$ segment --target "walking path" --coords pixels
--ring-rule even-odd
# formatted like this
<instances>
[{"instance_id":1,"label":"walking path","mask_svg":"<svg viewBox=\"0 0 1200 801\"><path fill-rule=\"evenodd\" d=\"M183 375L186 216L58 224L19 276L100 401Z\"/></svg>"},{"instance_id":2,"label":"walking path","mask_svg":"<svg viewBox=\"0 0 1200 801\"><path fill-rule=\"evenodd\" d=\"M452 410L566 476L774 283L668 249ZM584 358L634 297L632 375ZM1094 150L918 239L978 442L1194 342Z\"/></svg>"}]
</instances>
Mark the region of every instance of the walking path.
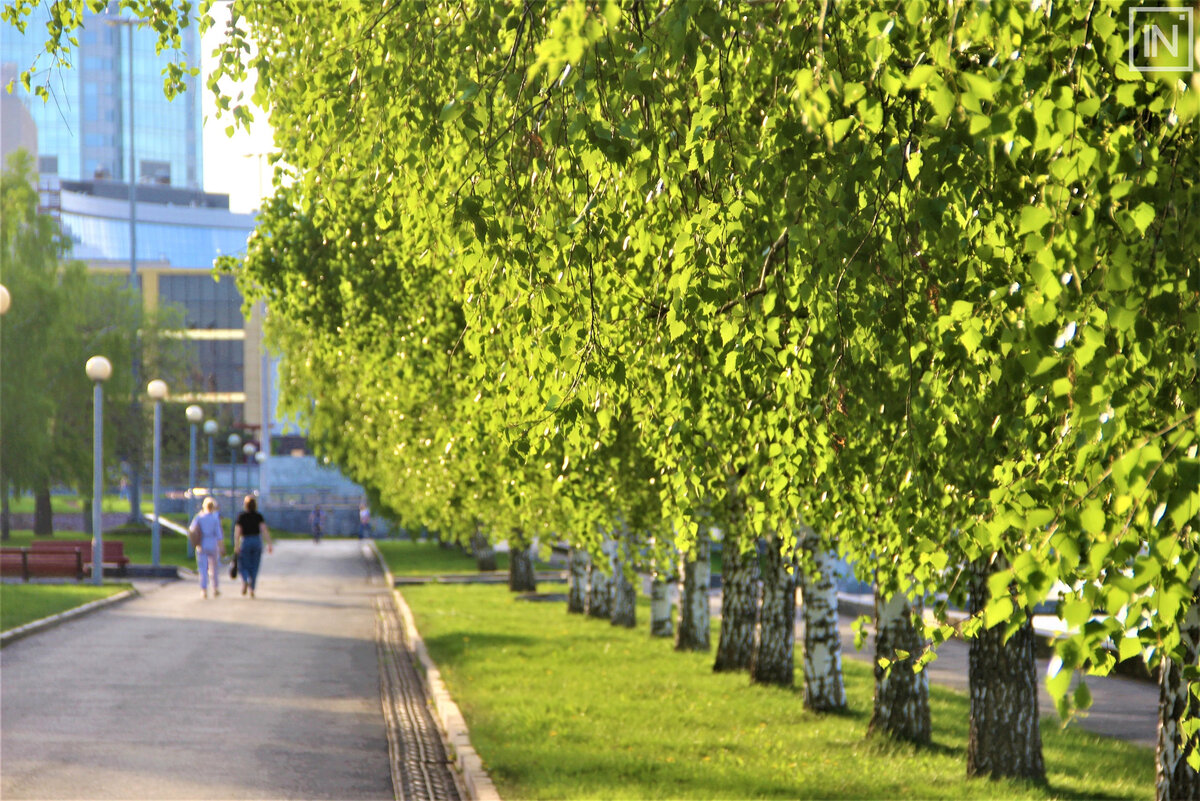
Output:
<instances>
[{"instance_id":1,"label":"walking path","mask_svg":"<svg viewBox=\"0 0 1200 801\"><path fill-rule=\"evenodd\" d=\"M407 776L413 764L412 742L397 740L393 713L386 719L381 702L381 675L391 697L400 686L403 701L422 691L418 682L395 683L394 677L407 670L407 651L395 647L389 590L371 552L356 541L328 540L321 543L283 540L264 559L256 600L239 595L241 580L223 580L221 597L203 600L194 582L140 583L141 597L12 644L0 651L3 764L0 794L4 799L45 798L261 799L268 798L339 799L458 798L436 727L423 721L419 781ZM423 700L406 706L424 710Z\"/></svg>"}]
</instances>

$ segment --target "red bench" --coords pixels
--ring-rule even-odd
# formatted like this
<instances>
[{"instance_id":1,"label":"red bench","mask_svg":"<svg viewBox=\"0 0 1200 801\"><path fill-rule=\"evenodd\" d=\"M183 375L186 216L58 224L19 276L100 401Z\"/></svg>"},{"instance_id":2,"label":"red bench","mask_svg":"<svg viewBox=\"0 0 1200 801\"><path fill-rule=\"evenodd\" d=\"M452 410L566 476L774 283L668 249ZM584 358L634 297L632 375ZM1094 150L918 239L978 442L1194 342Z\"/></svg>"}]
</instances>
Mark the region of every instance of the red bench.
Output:
<instances>
[{"instance_id":1,"label":"red bench","mask_svg":"<svg viewBox=\"0 0 1200 801\"><path fill-rule=\"evenodd\" d=\"M31 554L70 554L77 550L81 552L83 564L90 565L92 561L92 542L88 540L33 540L30 547ZM124 554L122 540L105 540L103 544L103 551L102 564L112 564L118 567L121 575L125 574L126 568L130 561Z\"/></svg>"},{"instance_id":2,"label":"red bench","mask_svg":"<svg viewBox=\"0 0 1200 801\"><path fill-rule=\"evenodd\" d=\"M0 548L0 575L9 576L20 575L26 583L34 576L44 577L55 576L73 577L77 580L82 580L84 576L84 562L82 549L37 552L26 548Z\"/></svg>"}]
</instances>

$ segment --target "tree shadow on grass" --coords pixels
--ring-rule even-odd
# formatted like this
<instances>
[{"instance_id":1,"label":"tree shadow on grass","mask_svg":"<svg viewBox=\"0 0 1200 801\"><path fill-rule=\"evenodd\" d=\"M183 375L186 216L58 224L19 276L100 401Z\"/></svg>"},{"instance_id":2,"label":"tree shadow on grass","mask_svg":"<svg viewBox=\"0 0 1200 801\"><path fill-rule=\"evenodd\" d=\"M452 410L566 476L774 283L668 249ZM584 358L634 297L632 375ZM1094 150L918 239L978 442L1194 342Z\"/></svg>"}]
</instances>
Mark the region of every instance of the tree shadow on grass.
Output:
<instances>
[{"instance_id":1,"label":"tree shadow on grass","mask_svg":"<svg viewBox=\"0 0 1200 801\"><path fill-rule=\"evenodd\" d=\"M476 651L516 646L530 646L539 642L530 637L480 631L473 631L468 634L458 633L439 635L431 637L422 637L434 660L440 664L455 661L472 650Z\"/></svg>"}]
</instances>

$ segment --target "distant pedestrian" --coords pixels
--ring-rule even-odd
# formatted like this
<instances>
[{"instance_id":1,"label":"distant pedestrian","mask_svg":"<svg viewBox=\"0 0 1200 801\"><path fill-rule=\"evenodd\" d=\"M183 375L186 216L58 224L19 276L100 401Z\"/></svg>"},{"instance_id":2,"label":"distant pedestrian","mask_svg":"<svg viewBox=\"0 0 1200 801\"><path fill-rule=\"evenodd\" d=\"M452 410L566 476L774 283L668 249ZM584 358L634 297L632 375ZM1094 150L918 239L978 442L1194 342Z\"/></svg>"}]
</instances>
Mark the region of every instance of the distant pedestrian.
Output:
<instances>
[{"instance_id":1,"label":"distant pedestrian","mask_svg":"<svg viewBox=\"0 0 1200 801\"><path fill-rule=\"evenodd\" d=\"M222 525L215 499L210 496L204 499L201 512L196 515L191 522L190 527L195 527L200 531L201 539L196 551L200 587L204 598L208 597L209 572L211 572L212 586L214 597L219 595L219 586L220 560L225 554Z\"/></svg>"},{"instance_id":2,"label":"distant pedestrian","mask_svg":"<svg viewBox=\"0 0 1200 801\"><path fill-rule=\"evenodd\" d=\"M316 505L313 510L310 516L310 523L314 544L319 543L323 534L324 517L324 513L319 505Z\"/></svg>"},{"instance_id":3,"label":"distant pedestrian","mask_svg":"<svg viewBox=\"0 0 1200 801\"><path fill-rule=\"evenodd\" d=\"M257 510L256 498L252 495L247 495L244 500L244 510L238 517L234 526L235 555L238 560L239 571L243 579L242 594L254 598L258 572L261 560L264 540L268 553L273 553L273 546L268 527L263 517Z\"/></svg>"},{"instance_id":4,"label":"distant pedestrian","mask_svg":"<svg viewBox=\"0 0 1200 801\"><path fill-rule=\"evenodd\" d=\"M361 502L359 512L359 520L360 524L359 535L360 540L370 535L370 512L366 502Z\"/></svg>"}]
</instances>

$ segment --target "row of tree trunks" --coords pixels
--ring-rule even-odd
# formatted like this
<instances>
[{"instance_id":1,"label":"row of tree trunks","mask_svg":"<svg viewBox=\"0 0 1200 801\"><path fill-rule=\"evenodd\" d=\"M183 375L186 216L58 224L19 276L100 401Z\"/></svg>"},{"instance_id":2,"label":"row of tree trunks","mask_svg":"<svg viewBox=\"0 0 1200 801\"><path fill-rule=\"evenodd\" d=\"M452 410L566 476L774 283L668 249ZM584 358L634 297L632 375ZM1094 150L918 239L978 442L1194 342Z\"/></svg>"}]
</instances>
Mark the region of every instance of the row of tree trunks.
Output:
<instances>
[{"instance_id":1,"label":"row of tree trunks","mask_svg":"<svg viewBox=\"0 0 1200 801\"><path fill-rule=\"evenodd\" d=\"M877 590L875 599L876 615L875 654L875 693L872 717L868 729L871 734L880 733L890 737L927 745L931 739L931 724L927 673L913 672L913 664L926 647L923 635L913 622L923 615L923 602L919 597L911 602L903 592L885 599ZM880 657L892 661L887 670L879 665ZM897 652L906 652L909 656L900 656Z\"/></svg>"},{"instance_id":2,"label":"row of tree trunks","mask_svg":"<svg viewBox=\"0 0 1200 801\"><path fill-rule=\"evenodd\" d=\"M709 532L701 526L693 552L680 561L680 577L681 591L679 624L675 633L675 649L682 651L708 651L711 647L708 593L711 579Z\"/></svg>"},{"instance_id":3,"label":"row of tree trunks","mask_svg":"<svg viewBox=\"0 0 1200 801\"><path fill-rule=\"evenodd\" d=\"M762 600L757 634L755 638L749 667L751 680L756 683L790 687L794 685L794 655L796 604L795 566L791 551L784 555L782 539L775 534L769 538L764 560Z\"/></svg>"},{"instance_id":4,"label":"row of tree trunks","mask_svg":"<svg viewBox=\"0 0 1200 801\"><path fill-rule=\"evenodd\" d=\"M1190 703L1195 707L1185 669L1194 670L1200 661L1200 576L1193 576L1191 604L1182 622L1179 652L1176 659L1164 659L1160 666L1158 736L1156 752L1156 801L1173 801L1185 799L1200 799L1200 775L1187 763L1187 758L1197 747L1196 738L1187 738L1180 726L1180 722Z\"/></svg>"},{"instance_id":5,"label":"row of tree trunks","mask_svg":"<svg viewBox=\"0 0 1200 801\"><path fill-rule=\"evenodd\" d=\"M801 572L803 608L805 624L804 658L805 707L820 712L838 711L845 708L846 700L841 661L841 649L838 625L838 604L833 552L822 544L816 535L809 530L801 543L812 552L813 569Z\"/></svg>"}]
</instances>

